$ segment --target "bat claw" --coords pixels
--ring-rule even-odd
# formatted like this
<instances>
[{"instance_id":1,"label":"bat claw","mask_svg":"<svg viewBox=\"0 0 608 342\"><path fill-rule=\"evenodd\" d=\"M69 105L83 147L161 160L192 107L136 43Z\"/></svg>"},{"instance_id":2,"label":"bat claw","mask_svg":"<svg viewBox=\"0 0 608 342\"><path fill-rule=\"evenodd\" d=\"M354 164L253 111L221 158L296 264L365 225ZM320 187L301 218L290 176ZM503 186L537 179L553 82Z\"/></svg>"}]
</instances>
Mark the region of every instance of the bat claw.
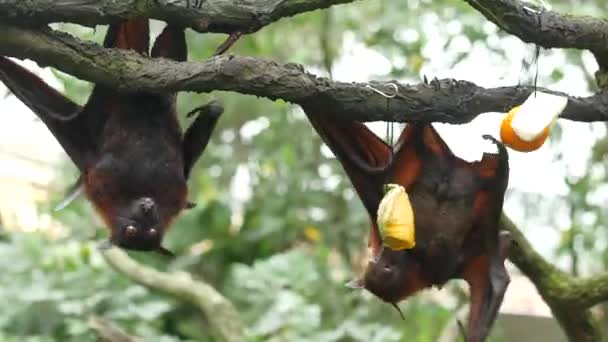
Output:
<instances>
[{"instance_id":1,"label":"bat claw","mask_svg":"<svg viewBox=\"0 0 608 342\"><path fill-rule=\"evenodd\" d=\"M185 208L187 209L191 209L195 207L196 207L197 204L193 202L188 202L187 201L186 206Z\"/></svg>"},{"instance_id":2,"label":"bat claw","mask_svg":"<svg viewBox=\"0 0 608 342\"><path fill-rule=\"evenodd\" d=\"M223 112L223 108L218 101L212 100L206 104L195 108L185 115L189 118L193 116L198 113L198 115L203 115L207 116L211 118L218 118Z\"/></svg>"},{"instance_id":3,"label":"bat claw","mask_svg":"<svg viewBox=\"0 0 608 342\"><path fill-rule=\"evenodd\" d=\"M202 8L202 6L204 2L204 0L195 0L193 5L192 8L198 9ZM186 2L187 8L190 8L190 0L187 0Z\"/></svg>"},{"instance_id":4,"label":"bat claw","mask_svg":"<svg viewBox=\"0 0 608 342\"><path fill-rule=\"evenodd\" d=\"M496 138L491 135L487 134L485 134L481 136L483 137L481 138L488 140L489 140L495 143L499 143L499 142Z\"/></svg>"},{"instance_id":5,"label":"bat claw","mask_svg":"<svg viewBox=\"0 0 608 342\"><path fill-rule=\"evenodd\" d=\"M436 77L435 77L431 80L430 85L434 87L435 91L439 91L441 89L441 85L439 79Z\"/></svg>"},{"instance_id":6,"label":"bat claw","mask_svg":"<svg viewBox=\"0 0 608 342\"><path fill-rule=\"evenodd\" d=\"M428 85L429 83L428 79L426 75L423 75L423 81L425 85Z\"/></svg>"}]
</instances>

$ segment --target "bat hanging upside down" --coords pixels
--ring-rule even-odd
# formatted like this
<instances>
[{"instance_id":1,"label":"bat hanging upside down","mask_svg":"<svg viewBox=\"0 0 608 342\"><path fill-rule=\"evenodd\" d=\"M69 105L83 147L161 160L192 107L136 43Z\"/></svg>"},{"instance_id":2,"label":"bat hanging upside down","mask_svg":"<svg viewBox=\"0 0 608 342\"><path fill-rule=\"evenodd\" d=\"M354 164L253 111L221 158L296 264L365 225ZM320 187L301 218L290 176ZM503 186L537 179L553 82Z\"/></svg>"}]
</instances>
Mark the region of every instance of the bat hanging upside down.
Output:
<instances>
[{"instance_id":1,"label":"bat hanging upside down","mask_svg":"<svg viewBox=\"0 0 608 342\"><path fill-rule=\"evenodd\" d=\"M364 125L359 122L332 119L315 108L305 108L308 117L316 130L343 166L372 220L369 243L373 255L362 278L349 283L353 287L366 289L383 300L393 305L422 289L433 286L441 286L451 279L465 279L470 286L470 313L466 336L466 342L484 342L496 317L509 281L509 277L504 265L510 238L507 232L499 232L498 224L508 180L508 155L503 145L490 136L483 136L497 144L498 154L485 153L481 161L470 163L456 157L430 124L412 123L407 125L399 138L394 151ZM384 244L377 224L378 208L384 194L384 185L390 183L401 185L406 189L414 213L415 243L402 250L394 250Z\"/></svg>"},{"instance_id":2,"label":"bat hanging upside down","mask_svg":"<svg viewBox=\"0 0 608 342\"><path fill-rule=\"evenodd\" d=\"M79 169L86 194L111 231L109 242L127 249L171 253L161 245L163 236L172 221L181 210L192 206L187 201L187 178L193 166L204 150L223 110L219 104L212 102L200 108L198 116L184 134L177 119L176 106L176 93L122 92L97 84L83 109L53 89L36 76L5 57L0 57L0 80L41 119ZM108 48L131 49L143 55L149 55L149 28L147 19L133 19L122 23L110 26L103 45ZM162 57L179 61L187 60L187 48L183 29L169 25L157 38L151 52L153 58Z\"/></svg>"}]
</instances>

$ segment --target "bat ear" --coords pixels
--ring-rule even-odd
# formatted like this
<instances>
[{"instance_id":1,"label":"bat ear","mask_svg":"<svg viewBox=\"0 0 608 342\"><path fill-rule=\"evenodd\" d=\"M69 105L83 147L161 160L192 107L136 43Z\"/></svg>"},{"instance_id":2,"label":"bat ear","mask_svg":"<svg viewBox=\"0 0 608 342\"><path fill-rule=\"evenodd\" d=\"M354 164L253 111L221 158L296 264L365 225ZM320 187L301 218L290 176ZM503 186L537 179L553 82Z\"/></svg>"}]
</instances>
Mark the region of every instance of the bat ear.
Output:
<instances>
[{"instance_id":1,"label":"bat ear","mask_svg":"<svg viewBox=\"0 0 608 342\"><path fill-rule=\"evenodd\" d=\"M362 278L357 278L355 279L354 279L345 284L346 287L353 289L363 289L364 287L364 282Z\"/></svg>"},{"instance_id":2,"label":"bat ear","mask_svg":"<svg viewBox=\"0 0 608 342\"><path fill-rule=\"evenodd\" d=\"M176 255L171 251L161 246L159 246L156 250L156 252L160 253L162 255L173 257Z\"/></svg>"}]
</instances>

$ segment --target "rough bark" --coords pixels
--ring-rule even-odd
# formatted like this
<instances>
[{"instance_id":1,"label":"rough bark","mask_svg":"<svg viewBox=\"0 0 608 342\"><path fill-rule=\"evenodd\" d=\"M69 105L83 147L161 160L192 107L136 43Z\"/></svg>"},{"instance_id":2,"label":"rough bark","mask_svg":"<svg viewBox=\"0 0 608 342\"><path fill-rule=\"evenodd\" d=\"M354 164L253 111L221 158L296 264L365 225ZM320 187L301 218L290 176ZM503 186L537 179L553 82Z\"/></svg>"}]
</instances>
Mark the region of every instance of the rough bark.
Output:
<instances>
[{"instance_id":1,"label":"rough bark","mask_svg":"<svg viewBox=\"0 0 608 342\"><path fill-rule=\"evenodd\" d=\"M492 22L502 29L528 43L533 43L546 48L571 48L591 51L598 62L600 69L596 75L596 80L600 88L604 89L608 88L608 20L586 16L578 16L563 14L537 7L532 4L518 0L464 0Z\"/></svg>"},{"instance_id":2,"label":"rough bark","mask_svg":"<svg viewBox=\"0 0 608 342\"><path fill-rule=\"evenodd\" d=\"M317 106L336 116L363 121L375 121L379 120L443 122L459 124L468 122L481 113L494 111L503 112L523 102L533 90L529 87L505 87L486 89L469 82L446 79L438 81L436 86L429 84L406 85L393 82L399 86L399 93L387 103L387 99L368 88L368 83L353 83L335 82L307 73L301 65L289 64L281 65L276 62L248 57L224 56L211 58L201 62L176 62L168 60L146 58L129 51L103 48L96 44L79 40L67 34L47 29L38 30L0 24L0 55L32 59L43 65L50 65L82 79L126 90L171 91L183 90L202 92L225 90L275 99L280 99L300 105ZM561 117L582 122L608 120L608 91L588 97L569 97L570 101ZM383 83L372 83L375 88L382 89ZM566 94L540 89L551 93Z\"/></svg>"},{"instance_id":3,"label":"rough bark","mask_svg":"<svg viewBox=\"0 0 608 342\"><path fill-rule=\"evenodd\" d=\"M18 24L26 23L30 26L38 26L58 22L68 22L88 26L111 23L135 17L147 17L177 24L185 27L189 27L199 32L231 33L238 31L244 33L254 32L271 23L283 18L314 10L326 8L334 5L352 2L357 0L168 0L124 0L120 1L110 0L0 0L0 22L6 21Z\"/></svg>"},{"instance_id":4,"label":"rough bark","mask_svg":"<svg viewBox=\"0 0 608 342\"><path fill-rule=\"evenodd\" d=\"M238 312L229 300L224 297L212 287L200 280L193 280L190 274L184 272L174 273L161 272L141 264L130 258L123 250L116 248L111 248L103 252L103 256L112 268L131 280L148 288L170 295L195 306L203 312L209 321L212 332L218 341L241 342L246 340L243 326Z\"/></svg>"},{"instance_id":5,"label":"rough bark","mask_svg":"<svg viewBox=\"0 0 608 342\"><path fill-rule=\"evenodd\" d=\"M608 52L606 32L608 32L608 20L586 16L577 16L561 14L557 12L540 8L533 3L525 2L518 0L465 0L470 5L502 29L528 43L535 43L546 48L571 48L596 51Z\"/></svg>"}]
</instances>

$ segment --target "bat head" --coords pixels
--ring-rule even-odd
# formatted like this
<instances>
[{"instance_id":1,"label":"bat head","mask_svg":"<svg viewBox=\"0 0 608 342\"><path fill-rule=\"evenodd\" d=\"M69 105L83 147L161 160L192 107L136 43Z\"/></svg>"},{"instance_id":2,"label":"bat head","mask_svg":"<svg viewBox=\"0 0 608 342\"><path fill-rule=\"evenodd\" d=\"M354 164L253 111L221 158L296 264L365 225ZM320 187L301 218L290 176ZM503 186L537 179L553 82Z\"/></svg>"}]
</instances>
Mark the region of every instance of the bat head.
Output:
<instances>
[{"instance_id":1,"label":"bat head","mask_svg":"<svg viewBox=\"0 0 608 342\"><path fill-rule=\"evenodd\" d=\"M387 248L384 248L375 259L370 261L362 278L349 283L349 286L353 288L364 288L379 298L388 303L395 304L404 299L414 292L427 286L420 275L420 266L413 256L410 250L395 251Z\"/></svg>"},{"instance_id":2,"label":"bat head","mask_svg":"<svg viewBox=\"0 0 608 342\"><path fill-rule=\"evenodd\" d=\"M168 252L161 245L164 230L163 229L156 202L151 197L142 197L132 201L120 212L115 221L113 232L111 239L112 243L127 249L146 251L158 250L162 253Z\"/></svg>"}]
</instances>

